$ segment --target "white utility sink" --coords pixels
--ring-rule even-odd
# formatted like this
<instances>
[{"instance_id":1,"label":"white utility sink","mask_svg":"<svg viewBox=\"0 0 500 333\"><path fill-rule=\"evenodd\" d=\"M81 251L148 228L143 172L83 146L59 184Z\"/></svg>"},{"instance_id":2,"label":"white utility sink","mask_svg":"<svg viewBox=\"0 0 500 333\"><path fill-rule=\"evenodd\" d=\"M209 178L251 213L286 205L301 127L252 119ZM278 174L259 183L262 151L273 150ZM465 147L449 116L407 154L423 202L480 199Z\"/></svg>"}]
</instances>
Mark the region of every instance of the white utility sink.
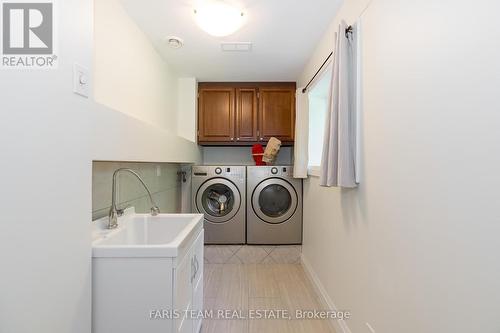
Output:
<instances>
[{"instance_id":1,"label":"white utility sink","mask_svg":"<svg viewBox=\"0 0 500 333\"><path fill-rule=\"evenodd\" d=\"M181 248L203 228L203 214L160 214L156 216L152 216L149 214L136 214L134 208L130 208L125 211L124 215L118 218L118 228L110 230L106 228L108 219L106 217L94 222L93 239L92 245L93 257L177 257Z\"/></svg>"},{"instance_id":2,"label":"white utility sink","mask_svg":"<svg viewBox=\"0 0 500 333\"><path fill-rule=\"evenodd\" d=\"M161 320L151 320L151 311L159 311L167 313L189 313L193 311L199 314L203 309L203 269L204 247L203 214L159 214L155 217L148 214L136 214L134 208L129 208L118 220L118 228L107 230L108 220L107 216L92 223L93 232L92 253L92 333L179 333L183 332L198 333L201 328L201 318L189 318L183 315L176 317L166 317Z\"/></svg>"}]
</instances>

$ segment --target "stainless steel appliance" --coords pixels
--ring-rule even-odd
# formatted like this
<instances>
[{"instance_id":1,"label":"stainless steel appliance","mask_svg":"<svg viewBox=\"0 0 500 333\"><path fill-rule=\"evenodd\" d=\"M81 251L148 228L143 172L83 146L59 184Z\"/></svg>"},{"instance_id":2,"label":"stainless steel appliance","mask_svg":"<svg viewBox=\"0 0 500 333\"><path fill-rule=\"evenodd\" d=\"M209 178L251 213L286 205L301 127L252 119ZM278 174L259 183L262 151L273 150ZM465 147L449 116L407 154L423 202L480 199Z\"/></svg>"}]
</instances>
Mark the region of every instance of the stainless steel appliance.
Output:
<instances>
[{"instance_id":1,"label":"stainless steel appliance","mask_svg":"<svg viewBox=\"0 0 500 333\"><path fill-rule=\"evenodd\" d=\"M245 210L246 202L246 193L245 189L246 181L246 166L193 166L192 171L192 203L193 211L197 213L203 213L205 217L204 227L205 229L205 244L245 244L245 231L246 214Z\"/></svg>"},{"instance_id":2,"label":"stainless steel appliance","mask_svg":"<svg viewBox=\"0 0 500 333\"><path fill-rule=\"evenodd\" d=\"M293 178L293 167L289 166L248 166L247 172L247 244L302 244L302 180Z\"/></svg>"}]
</instances>

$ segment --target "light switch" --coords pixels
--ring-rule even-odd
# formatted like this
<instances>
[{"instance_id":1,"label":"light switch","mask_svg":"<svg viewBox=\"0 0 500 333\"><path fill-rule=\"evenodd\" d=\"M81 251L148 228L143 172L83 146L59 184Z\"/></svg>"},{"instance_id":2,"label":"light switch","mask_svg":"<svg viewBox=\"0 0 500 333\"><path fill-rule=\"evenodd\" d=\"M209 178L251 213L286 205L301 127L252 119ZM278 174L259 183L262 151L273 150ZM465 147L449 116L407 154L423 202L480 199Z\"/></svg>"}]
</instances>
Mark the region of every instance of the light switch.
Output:
<instances>
[{"instance_id":1,"label":"light switch","mask_svg":"<svg viewBox=\"0 0 500 333\"><path fill-rule=\"evenodd\" d=\"M89 70L86 68L76 63L75 62L73 69L73 89L74 93L82 96L88 98L89 96Z\"/></svg>"}]
</instances>

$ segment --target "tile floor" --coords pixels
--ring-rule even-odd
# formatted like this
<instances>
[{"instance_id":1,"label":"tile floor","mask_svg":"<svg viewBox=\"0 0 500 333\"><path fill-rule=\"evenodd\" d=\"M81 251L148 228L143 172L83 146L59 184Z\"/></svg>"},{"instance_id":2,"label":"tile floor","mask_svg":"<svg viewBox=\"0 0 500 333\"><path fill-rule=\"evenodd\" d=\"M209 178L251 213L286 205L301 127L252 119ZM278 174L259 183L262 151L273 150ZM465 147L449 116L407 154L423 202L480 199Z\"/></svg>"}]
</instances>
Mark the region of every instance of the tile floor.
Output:
<instances>
[{"instance_id":1,"label":"tile floor","mask_svg":"<svg viewBox=\"0 0 500 333\"><path fill-rule=\"evenodd\" d=\"M300 263L269 263L263 255L258 256L259 263L230 263L239 250L224 248L226 249L208 250L208 260L214 260L209 251L224 253L225 263L213 263L205 261L204 280L204 302L205 310L213 310L214 314L219 310L240 310L248 316L250 310L287 310L293 319L296 310L322 310L323 308L315 291ZM212 318L203 320L202 333L243 333L280 332L313 333L334 332L330 322L323 320L273 319L216 319ZM248 259L252 256L241 255ZM218 256L216 260L223 261ZM283 257L290 259L287 255Z\"/></svg>"},{"instance_id":2,"label":"tile floor","mask_svg":"<svg viewBox=\"0 0 500 333\"><path fill-rule=\"evenodd\" d=\"M205 245L204 254L205 263L216 264L222 264L226 263L233 264L274 264L278 263L283 264L293 264L300 263L301 245L259 246L261 245Z\"/></svg>"}]
</instances>

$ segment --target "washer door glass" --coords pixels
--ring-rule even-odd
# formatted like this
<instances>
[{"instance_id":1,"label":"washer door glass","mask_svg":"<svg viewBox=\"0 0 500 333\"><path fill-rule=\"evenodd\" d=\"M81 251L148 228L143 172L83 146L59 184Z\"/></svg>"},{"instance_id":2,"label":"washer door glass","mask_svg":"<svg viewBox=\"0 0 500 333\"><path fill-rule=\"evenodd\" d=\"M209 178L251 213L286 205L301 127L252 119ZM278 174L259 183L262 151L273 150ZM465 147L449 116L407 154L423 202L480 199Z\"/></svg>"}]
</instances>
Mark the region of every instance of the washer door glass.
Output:
<instances>
[{"instance_id":1,"label":"washer door glass","mask_svg":"<svg viewBox=\"0 0 500 333\"><path fill-rule=\"evenodd\" d=\"M231 212L233 208L234 204L234 193L227 185L223 184L214 184L207 187L204 191L202 195L202 204L205 212L212 216L216 217L220 217L225 216Z\"/></svg>"},{"instance_id":2,"label":"washer door glass","mask_svg":"<svg viewBox=\"0 0 500 333\"><path fill-rule=\"evenodd\" d=\"M277 184L267 185L260 193L259 198L259 204L260 208L264 214L272 218L280 217L284 214L290 209L292 202L292 198L289 192L286 188L281 185Z\"/></svg>"},{"instance_id":3,"label":"washer door glass","mask_svg":"<svg viewBox=\"0 0 500 333\"><path fill-rule=\"evenodd\" d=\"M291 184L285 180L280 178L269 178L258 184L255 189L252 196L252 203L253 209L257 216L263 221L272 224L278 224L287 221L296 211L298 203L297 193Z\"/></svg>"},{"instance_id":4,"label":"washer door glass","mask_svg":"<svg viewBox=\"0 0 500 333\"><path fill-rule=\"evenodd\" d=\"M229 180L222 178L213 178L208 180L200 186L196 195L196 205L199 212L204 214L206 220L216 223L222 223L227 222L235 216L240 208L241 200L240 193L236 186Z\"/></svg>"}]
</instances>

